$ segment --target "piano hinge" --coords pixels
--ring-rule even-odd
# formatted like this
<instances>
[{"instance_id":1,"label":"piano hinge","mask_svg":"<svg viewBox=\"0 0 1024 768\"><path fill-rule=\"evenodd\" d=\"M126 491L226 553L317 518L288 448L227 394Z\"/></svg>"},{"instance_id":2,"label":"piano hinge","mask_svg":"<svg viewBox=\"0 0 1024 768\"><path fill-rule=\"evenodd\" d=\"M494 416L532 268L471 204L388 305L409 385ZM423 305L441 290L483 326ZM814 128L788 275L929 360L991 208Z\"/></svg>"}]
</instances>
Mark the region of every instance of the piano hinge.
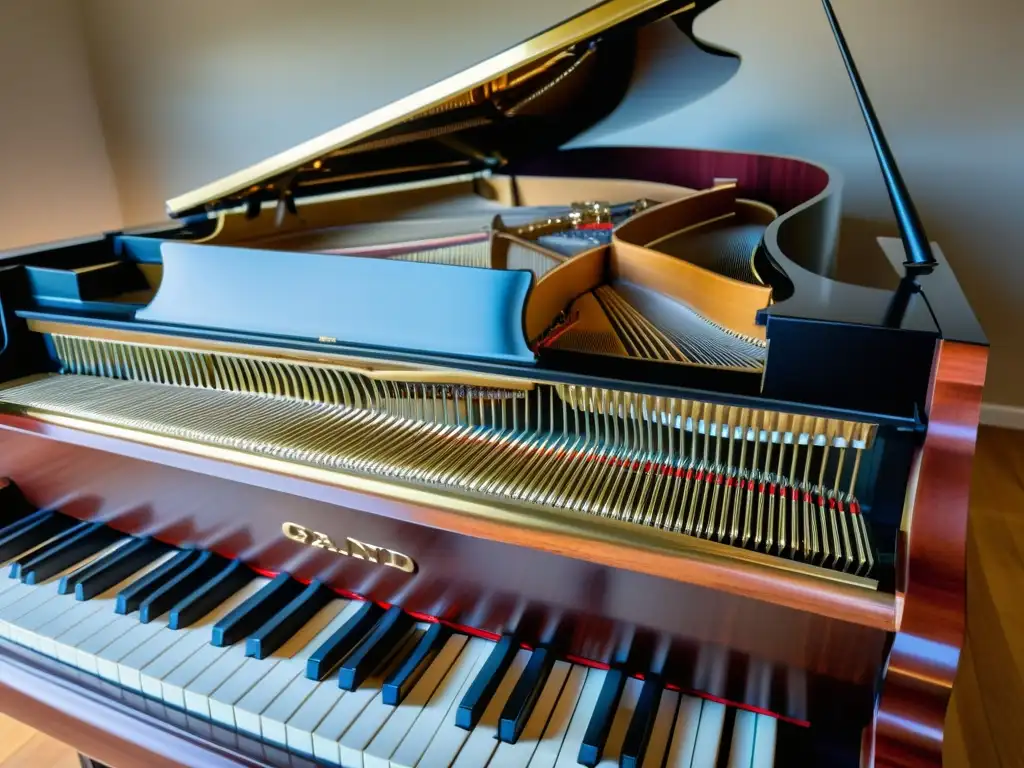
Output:
<instances>
[{"instance_id":1,"label":"piano hinge","mask_svg":"<svg viewBox=\"0 0 1024 768\"><path fill-rule=\"evenodd\" d=\"M256 219L260 214L262 206L262 202L255 192L246 198L245 203L245 217L249 220Z\"/></svg>"},{"instance_id":2,"label":"piano hinge","mask_svg":"<svg viewBox=\"0 0 1024 768\"><path fill-rule=\"evenodd\" d=\"M294 190L297 172L293 172L288 176L284 178L280 185L280 192L278 196L275 213L275 227L281 227L287 215L298 216L297 205L294 194Z\"/></svg>"},{"instance_id":3,"label":"piano hinge","mask_svg":"<svg viewBox=\"0 0 1024 768\"><path fill-rule=\"evenodd\" d=\"M277 183L266 188L270 189L276 186L280 189L277 198L275 213L275 223L278 228L283 224L285 217L289 214L298 216L297 206L294 191L297 172L293 172ZM245 199L246 219L255 219L260 216L264 202L256 189Z\"/></svg>"}]
</instances>

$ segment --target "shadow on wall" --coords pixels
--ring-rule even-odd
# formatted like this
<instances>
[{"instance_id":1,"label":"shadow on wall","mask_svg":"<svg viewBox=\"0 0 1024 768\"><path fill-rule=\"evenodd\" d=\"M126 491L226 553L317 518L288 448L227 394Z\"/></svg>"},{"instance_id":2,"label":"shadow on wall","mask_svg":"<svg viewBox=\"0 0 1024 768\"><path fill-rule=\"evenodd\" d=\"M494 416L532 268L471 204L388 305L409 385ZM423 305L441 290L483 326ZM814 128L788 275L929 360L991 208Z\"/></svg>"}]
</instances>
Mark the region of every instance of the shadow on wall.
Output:
<instances>
[{"instance_id":1,"label":"shadow on wall","mask_svg":"<svg viewBox=\"0 0 1024 768\"><path fill-rule=\"evenodd\" d=\"M900 275L892 268L878 243L878 238L899 236L897 228L890 222L851 217L842 218L840 234L842 245L838 252L835 264L834 279L844 282L884 289L892 290L897 287Z\"/></svg>"}]
</instances>

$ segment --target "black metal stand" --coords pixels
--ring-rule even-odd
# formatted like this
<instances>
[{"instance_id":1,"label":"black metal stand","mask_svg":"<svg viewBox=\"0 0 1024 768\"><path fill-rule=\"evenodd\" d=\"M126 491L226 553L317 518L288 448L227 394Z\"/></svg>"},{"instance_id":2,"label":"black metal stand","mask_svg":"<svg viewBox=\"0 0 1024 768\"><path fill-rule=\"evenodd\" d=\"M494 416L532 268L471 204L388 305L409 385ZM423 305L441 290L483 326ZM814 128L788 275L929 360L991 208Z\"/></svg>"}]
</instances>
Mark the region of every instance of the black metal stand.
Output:
<instances>
[{"instance_id":1,"label":"black metal stand","mask_svg":"<svg viewBox=\"0 0 1024 768\"><path fill-rule=\"evenodd\" d=\"M79 753L79 761L81 768L110 768L112 767L94 760L83 754Z\"/></svg>"}]
</instances>

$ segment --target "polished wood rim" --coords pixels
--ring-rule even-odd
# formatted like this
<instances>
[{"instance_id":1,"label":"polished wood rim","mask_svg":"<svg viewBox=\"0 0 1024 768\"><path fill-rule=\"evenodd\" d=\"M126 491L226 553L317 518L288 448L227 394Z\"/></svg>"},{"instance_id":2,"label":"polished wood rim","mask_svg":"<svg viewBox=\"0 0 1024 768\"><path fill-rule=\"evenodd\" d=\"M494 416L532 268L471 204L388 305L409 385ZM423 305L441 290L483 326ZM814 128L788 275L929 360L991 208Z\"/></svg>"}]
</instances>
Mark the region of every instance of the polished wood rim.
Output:
<instances>
[{"instance_id":1,"label":"polished wood rim","mask_svg":"<svg viewBox=\"0 0 1024 768\"><path fill-rule=\"evenodd\" d=\"M908 492L909 503L898 550L897 588L903 596L900 626L893 643L875 724L875 764L878 768L941 767L945 717L964 639L966 591L966 542L970 485L989 348L941 340L938 347L928 398L929 430L916 458L914 480Z\"/></svg>"}]
</instances>

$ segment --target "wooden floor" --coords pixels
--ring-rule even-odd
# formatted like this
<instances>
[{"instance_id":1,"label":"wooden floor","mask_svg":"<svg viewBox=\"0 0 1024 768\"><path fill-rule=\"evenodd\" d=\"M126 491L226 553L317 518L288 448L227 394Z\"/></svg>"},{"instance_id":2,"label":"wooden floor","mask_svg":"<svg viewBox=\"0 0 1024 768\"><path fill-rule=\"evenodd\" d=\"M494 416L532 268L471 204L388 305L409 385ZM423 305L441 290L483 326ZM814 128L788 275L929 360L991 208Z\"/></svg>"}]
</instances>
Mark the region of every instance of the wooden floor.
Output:
<instances>
[{"instance_id":1,"label":"wooden floor","mask_svg":"<svg viewBox=\"0 0 1024 768\"><path fill-rule=\"evenodd\" d=\"M947 720L945 758L947 768L1024 768L1024 432L981 428L973 482L968 545L968 636ZM77 768L79 760L72 749L0 714L0 768Z\"/></svg>"},{"instance_id":2,"label":"wooden floor","mask_svg":"<svg viewBox=\"0 0 1024 768\"><path fill-rule=\"evenodd\" d=\"M0 714L0 767L5 768L79 768L79 762L77 754L73 749L50 737L34 731L18 722Z\"/></svg>"},{"instance_id":3,"label":"wooden floor","mask_svg":"<svg viewBox=\"0 0 1024 768\"><path fill-rule=\"evenodd\" d=\"M982 427L976 457L970 513L967 558L967 643L961 660L947 721L946 767L951 768L1017 768L1024 765L1024 433Z\"/></svg>"}]
</instances>

